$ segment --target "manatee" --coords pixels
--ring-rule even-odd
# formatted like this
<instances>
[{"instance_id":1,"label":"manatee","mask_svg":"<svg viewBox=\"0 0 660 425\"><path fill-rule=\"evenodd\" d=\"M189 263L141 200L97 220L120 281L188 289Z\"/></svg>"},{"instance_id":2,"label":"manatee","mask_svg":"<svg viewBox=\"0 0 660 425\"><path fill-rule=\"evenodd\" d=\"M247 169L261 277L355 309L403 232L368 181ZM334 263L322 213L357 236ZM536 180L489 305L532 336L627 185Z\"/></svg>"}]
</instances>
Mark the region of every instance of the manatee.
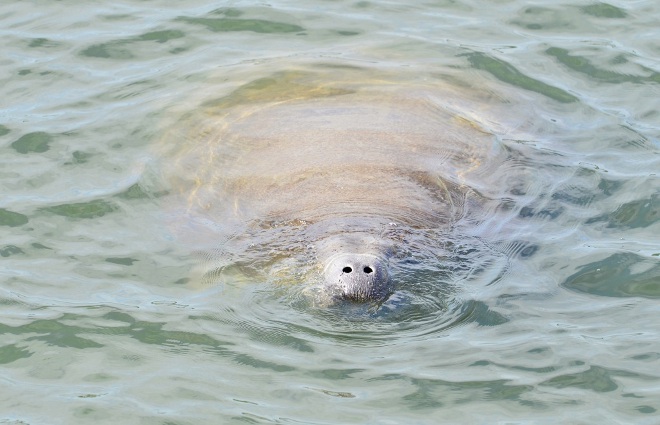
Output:
<instances>
[{"instance_id":1,"label":"manatee","mask_svg":"<svg viewBox=\"0 0 660 425\"><path fill-rule=\"evenodd\" d=\"M478 169L494 138L457 109L461 96L437 83L396 81L368 70L326 68L322 70L284 71L250 81L215 99L207 88L199 105L182 114L177 123L169 129L162 145L166 178L173 194L168 201L177 236L202 255L199 280L209 284L230 280L267 280L278 283L303 285L308 293L326 301L381 302L406 283L405 265L417 262L442 263L444 236L465 214L475 192L466 184L465 176Z\"/></svg>"}]
</instances>

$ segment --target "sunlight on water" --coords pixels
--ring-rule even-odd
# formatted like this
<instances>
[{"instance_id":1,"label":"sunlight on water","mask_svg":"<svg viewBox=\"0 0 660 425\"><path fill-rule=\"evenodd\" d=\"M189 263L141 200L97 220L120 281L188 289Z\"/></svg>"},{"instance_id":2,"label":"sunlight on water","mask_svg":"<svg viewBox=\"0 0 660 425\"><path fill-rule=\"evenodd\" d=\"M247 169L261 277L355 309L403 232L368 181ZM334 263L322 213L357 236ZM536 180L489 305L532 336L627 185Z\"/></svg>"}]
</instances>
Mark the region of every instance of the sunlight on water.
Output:
<instances>
[{"instance_id":1,"label":"sunlight on water","mask_svg":"<svg viewBox=\"0 0 660 425\"><path fill-rule=\"evenodd\" d=\"M0 363L4 390L0 390L0 424L166 423L543 423L655 424L660 406L658 389L660 269L658 183L659 164L657 10L653 1L564 4L553 2L372 2L368 1L233 3L228 8L197 0L182 5L161 1L96 4L66 0L58 2L15 2L0 6L2 29L0 136L2 188L0 262ZM392 278L385 295L360 303L329 293L323 263L339 251L358 248L379 255Z\"/></svg>"}]
</instances>

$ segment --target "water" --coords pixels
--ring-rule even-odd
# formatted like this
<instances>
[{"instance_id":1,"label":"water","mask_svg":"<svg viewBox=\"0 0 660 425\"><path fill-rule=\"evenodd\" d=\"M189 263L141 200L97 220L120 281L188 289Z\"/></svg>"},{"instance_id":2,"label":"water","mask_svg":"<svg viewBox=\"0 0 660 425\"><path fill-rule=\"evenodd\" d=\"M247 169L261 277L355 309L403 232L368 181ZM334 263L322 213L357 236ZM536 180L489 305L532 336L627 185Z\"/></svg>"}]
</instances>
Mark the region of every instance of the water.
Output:
<instances>
[{"instance_id":1,"label":"water","mask_svg":"<svg viewBox=\"0 0 660 425\"><path fill-rule=\"evenodd\" d=\"M377 423L657 423L660 273L658 241L658 54L657 7L650 1L619 3L430 2L417 5L392 2L275 2L259 5L235 2L222 9L205 1L96 3L60 2L17 2L0 6L2 39L0 133L2 196L0 204L1 258L0 423ZM348 68L386 76L395 87L450 87L451 96L433 98L489 135L490 145L479 156L484 166L464 175L466 185L480 198L444 239L450 268L419 274L381 306L315 306L301 296L301 285L279 283L290 276L304 250L275 262L238 267L218 285L196 285L197 258L212 243L199 235L200 214L190 214L167 182L178 158L161 154L179 130L186 141L195 137L194 120L206 101L225 98L242 85L285 72L336 68L338 80ZM426 243L408 240L412 258L427 259ZM417 270L412 262L400 271Z\"/></svg>"}]
</instances>

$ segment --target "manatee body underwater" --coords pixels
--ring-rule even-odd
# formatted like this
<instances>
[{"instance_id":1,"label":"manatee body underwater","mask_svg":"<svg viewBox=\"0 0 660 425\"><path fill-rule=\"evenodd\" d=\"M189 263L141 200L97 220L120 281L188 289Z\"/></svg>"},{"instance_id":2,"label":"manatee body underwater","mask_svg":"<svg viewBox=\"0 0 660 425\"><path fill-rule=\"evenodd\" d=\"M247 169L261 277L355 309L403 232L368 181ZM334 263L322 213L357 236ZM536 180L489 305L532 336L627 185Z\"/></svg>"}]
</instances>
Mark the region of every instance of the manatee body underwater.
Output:
<instances>
[{"instance_id":1,"label":"manatee body underwater","mask_svg":"<svg viewBox=\"0 0 660 425\"><path fill-rule=\"evenodd\" d=\"M183 115L180 125L169 131L164 145L168 156L167 177L176 201L167 201L182 207L174 212L178 235L200 253L199 280L206 285L229 280L266 281L284 285L298 285L324 303L345 302L382 302L411 279L410 265L426 264L432 269L440 269L448 251L448 234L465 215L474 192L465 183L465 177L481 166L481 159L492 143L492 136L451 108L442 92L417 86L389 84L377 79L367 81L339 80L291 70L251 81L218 98L206 100L194 111Z\"/></svg>"}]
</instances>

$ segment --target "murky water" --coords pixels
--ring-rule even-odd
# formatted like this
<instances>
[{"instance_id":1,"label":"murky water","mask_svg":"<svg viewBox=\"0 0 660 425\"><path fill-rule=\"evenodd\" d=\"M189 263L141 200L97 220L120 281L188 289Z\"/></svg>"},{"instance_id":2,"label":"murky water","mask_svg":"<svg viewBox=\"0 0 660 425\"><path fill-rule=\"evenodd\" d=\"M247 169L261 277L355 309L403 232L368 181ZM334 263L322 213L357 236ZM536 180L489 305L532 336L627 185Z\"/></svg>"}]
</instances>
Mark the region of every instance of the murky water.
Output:
<instances>
[{"instance_id":1,"label":"murky water","mask_svg":"<svg viewBox=\"0 0 660 425\"><path fill-rule=\"evenodd\" d=\"M0 138L2 154L0 329L0 423L418 423L657 423L660 345L659 182L659 117L658 10L654 3L457 2L273 2L261 5L235 2L223 9L206 1L94 4L90 2L17 2L0 6L2 32ZM412 134L439 133L438 141L461 140L458 144L433 146L424 170L434 167L457 208L434 227L427 222L439 210L410 206L412 181L433 192L429 178L395 179L389 187L407 194L390 200L376 181L373 186L382 208L340 230L348 234L373 229L396 247L390 261L397 288L382 304L317 303L307 290L317 275L315 242L324 231L318 216L341 217L350 207L321 208L323 199L302 188L267 194L260 178L276 175L268 164L291 170L305 162L285 160L309 139L325 142L358 129L398 137L410 149ZM393 153L398 144L388 141L374 152L381 163L407 170L421 167L419 158ZM255 150L278 162L259 161L239 142L247 137L283 140L283 149ZM336 114L334 120L311 119L320 111L362 111ZM332 174L315 186L337 182ZM386 109L393 120L378 121Z\"/></svg>"}]
</instances>

